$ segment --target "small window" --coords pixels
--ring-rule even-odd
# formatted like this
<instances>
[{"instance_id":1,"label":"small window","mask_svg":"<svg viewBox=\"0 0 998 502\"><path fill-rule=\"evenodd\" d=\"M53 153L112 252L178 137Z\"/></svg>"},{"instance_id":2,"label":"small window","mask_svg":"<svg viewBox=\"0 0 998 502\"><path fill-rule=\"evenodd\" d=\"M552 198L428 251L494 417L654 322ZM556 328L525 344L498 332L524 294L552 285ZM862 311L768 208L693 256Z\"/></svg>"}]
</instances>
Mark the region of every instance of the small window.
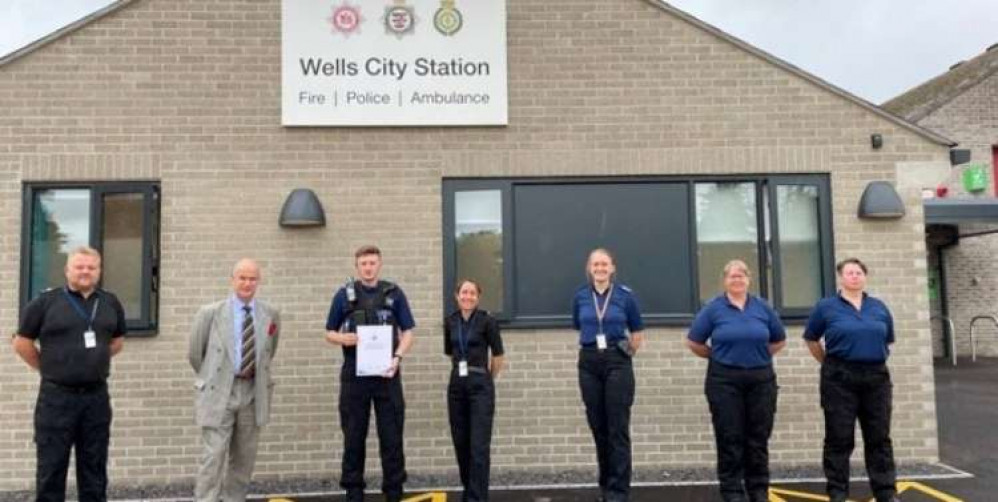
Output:
<instances>
[{"instance_id":1,"label":"small window","mask_svg":"<svg viewBox=\"0 0 998 502\"><path fill-rule=\"evenodd\" d=\"M502 203L500 190L470 190L454 192L455 214L455 238L457 280L468 279L475 280L488 295L484 295L481 300L481 307L491 312L500 313L504 310L503 301L504 294L503 259Z\"/></svg>"},{"instance_id":2,"label":"small window","mask_svg":"<svg viewBox=\"0 0 998 502\"><path fill-rule=\"evenodd\" d=\"M824 293L821 275L814 273L822 268L821 221L819 198L819 187L815 185L793 184L775 184L776 195L778 242L776 253L780 275L781 304L786 309L810 309Z\"/></svg>"},{"instance_id":3,"label":"small window","mask_svg":"<svg viewBox=\"0 0 998 502\"><path fill-rule=\"evenodd\" d=\"M758 296L760 289L759 273L759 232L756 187L756 183L736 182L696 183L696 205L699 299L702 304L718 295L722 288L722 271L726 263L735 258L747 262L754 277L750 284L750 291Z\"/></svg>"},{"instance_id":4,"label":"small window","mask_svg":"<svg viewBox=\"0 0 998 502\"><path fill-rule=\"evenodd\" d=\"M25 223L22 256L28 257L22 265L22 306L48 288L61 286L65 283L64 268L68 254L74 248L87 244L102 252L102 287L117 295L124 307L129 330L138 333L151 333L156 329L158 317L159 205L157 186L149 183L114 183L110 184L85 184L66 186L27 185L25 189Z\"/></svg>"}]
</instances>

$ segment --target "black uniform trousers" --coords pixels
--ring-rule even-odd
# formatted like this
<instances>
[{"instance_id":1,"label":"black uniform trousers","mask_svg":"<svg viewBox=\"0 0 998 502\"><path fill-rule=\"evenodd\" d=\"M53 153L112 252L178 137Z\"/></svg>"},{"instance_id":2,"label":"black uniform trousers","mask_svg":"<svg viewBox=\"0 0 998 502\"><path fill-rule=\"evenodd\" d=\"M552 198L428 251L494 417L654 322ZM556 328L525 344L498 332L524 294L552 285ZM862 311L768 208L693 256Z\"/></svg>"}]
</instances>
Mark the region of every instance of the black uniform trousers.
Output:
<instances>
[{"instance_id":1,"label":"black uniform trousers","mask_svg":"<svg viewBox=\"0 0 998 502\"><path fill-rule=\"evenodd\" d=\"M461 480L464 489L462 502L483 502L488 500L488 495L490 472L490 450L495 404L495 389L491 375L483 369L472 367L467 377L459 377L456 367L451 373L448 389L448 409L451 432Z\"/></svg>"},{"instance_id":2,"label":"black uniform trousers","mask_svg":"<svg viewBox=\"0 0 998 502\"><path fill-rule=\"evenodd\" d=\"M71 449L75 450L77 488L80 502L106 502L108 451L112 413L107 386L103 382L85 387L68 387L42 380L34 414L35 440L37 449L36 498L38 502L60 502L65 500L66 482Z\"/></svg>"},{"instance_id":3,"label":"black uniform trousers","mask_svg":"<svg viewBox=\"0 0 998 502\"><path fill-rule=\"evenodd\" d=\"M871 364L850 362L827 356L821 368L820 395L825 419L825 435L823 455L823 465L827 480L827 493L832 501L844 500L848 497L850 469L849 460L854 448L855 422L859 420L864 442L865 463L872 491L877 501L889 500L896 495L896 474L890 430L892 403L892 385L889 372L884 363Z\"/></svg>"},{"instance_id":4,"label":"black uniform trousers","mask_svg":"<svg viewBox=\"0 0 998 502\"><path fill-rule=\"evenodd\" d=\"M727 502L748 500L754 502L768 500L769 477L768 456L768 442L773 428L778 390L775 374L771 366L749 369L744 369L710 361L705 382L705 391L712 417L717 453L717 474L722 498Z\"/></svg>"},{"instance_id":5,"label":"black uniform trousers","mask_svg":"<svg viewBox=\"0 0 998 502\"><path fill-rule=\"evenodd\" d=\"M631 473L630 411L634 398L635 382L631 357L612 344L607 349L599 350L595 347L583 347L580 351L578 365L579 383L589 425L596 445L599 474L598 481L606 502L629 501Z\"/></svg>"},{"instance_id":6,"label":"black uniform trousers","mask_svg":"<svg viewBox=\"0 0 998 502\"><path fill-rule=\"evenodd\" d=\"M400 371L392 378L356 376L355 359L349 357L344 363L341 370L339 409L341 425L344 436L344 447L340 485L347 493L347 502L362 501L365 487L364 474L366 455L366 445L372 402L374 407L382 468L382 491L387 502L401 501L404 483L407 478L403 448L404 416L405 407Z\"/></svg>"}]
</instances>

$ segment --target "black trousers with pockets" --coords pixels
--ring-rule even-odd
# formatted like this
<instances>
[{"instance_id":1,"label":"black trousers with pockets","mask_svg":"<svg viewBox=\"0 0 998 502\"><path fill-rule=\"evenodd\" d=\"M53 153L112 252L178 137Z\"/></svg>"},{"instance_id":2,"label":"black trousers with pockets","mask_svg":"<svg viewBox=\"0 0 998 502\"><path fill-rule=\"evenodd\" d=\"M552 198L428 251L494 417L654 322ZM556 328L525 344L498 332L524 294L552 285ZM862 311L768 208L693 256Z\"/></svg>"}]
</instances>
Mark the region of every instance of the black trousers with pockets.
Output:
<instances>
[{"instance_id":1,"label":"black trousers with pockets","mask_svg":"<svg viewBox=\"0 0 998 502\"><path fill-rule=\"evenodd\" d=\"M823 454L823 465L827 480L827 493L832 500L844 500L848 497L850 468L849 461L854 448L855 423L859 420L864 442L864 457L872 491L877 501L889 500L896 495L896 474L890 430L892 403L892 385L889 372L885 364L854 363L827 356L821 370L820 392L825 421L825 436Z\"/></svg>"},{"instance_id":2,"label":"black trousers with pockets","mask_svg":"<svg viewBox=\"0 0 998 502\"><path fill-rule=\"evenodd\" d=\"M40 387L34 416L37 453L36 501L41 502L61 502L65 500L66 482L71 448L75 451L77 486L80 502L106 502L108 449L112 416L110 399L106 385L102 383L80 388L61 386L44 380Z\"/></svg>"},{"instance_id":3,"label":"black trousers with pockets","mask_svg":"<svg viewBox=\"0 0 998 502\"><path fill-rule=\"evenodd\" d=\"M472 371L465 377L459 377L456 369L452 371L447 391L449 422L462 484L464 488L462 502L488 502L490 470L490 451L495 405L495 390L492 376L485 372Z\"/></svg>"},{"instance_id":4,"label":"black trousers with pockets","mask_svg":"<svg viewBox=\"0 0 998 502\"><path fill-rule=\"evenodd\" d=\"M341 368L339 411L342 431L344 436L344 446L340 486L347 491L347 501L362 501L365 487L364 470L366 455L366 444L372 404L374 408L382 468L382 490L387 501L394 502L401 500L403 485L407 478L403 448L404 418L405 405L400 372L390 379L377 376L369 377L357 377L354 361L348 358Z\"/></svg>"},{"instance_id":5,"label":"black trousers with pockets","mask_svg":"<svg viewBox=\"0 0 998 502\"><path fill-rule=\"evenodd\" d=\"M717 453L717 472L722 498L727 502L748 500L754 502L768 500L769 477L768 456L768 443L773 427L777 401L778 388L775 374L772 367L745 369L725 365L710 361L705 384L705 391L712 417Z\"/></svg>"},{"instance_id":6,"label":"black trousers with pockets","mask_svg":"<svg viewBox=\"0 0 998 502\"><path fill-rule=\"evenodd\" d=\"M632 359L613 345L604 350L586 347L580 350L578 365L580 391L586 408L587 420L595 441L599 474L599 485L607 502L629 501L631 472L630 410L634 400L635 384Z\"/></svg>"}]
</instances>

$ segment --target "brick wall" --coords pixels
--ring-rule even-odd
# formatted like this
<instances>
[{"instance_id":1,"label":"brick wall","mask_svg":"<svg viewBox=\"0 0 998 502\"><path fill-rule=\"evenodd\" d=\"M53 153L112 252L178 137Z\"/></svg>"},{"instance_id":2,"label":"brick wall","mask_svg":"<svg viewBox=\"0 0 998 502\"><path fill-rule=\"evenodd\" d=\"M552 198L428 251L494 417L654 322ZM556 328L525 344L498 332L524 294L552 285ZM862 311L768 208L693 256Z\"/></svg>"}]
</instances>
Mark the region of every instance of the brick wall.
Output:
<instances>
[{"instance_id":1,"label":"brick wall","mask_svg":"<svg viewBox=\"0 0 998 502\"><path fill-rule=\"evenodd\" d=\"M189 323L198 305L223 297L233 261L246 254L263 264L262 296L283 307L284 337L275 365L277 383L272 424L263 432L257 477L337 477L342 444L335 404L339 350L323 344L322 330L331 293L352 270L352 250L362 243L377 242L386 254L383 274L404 286L417 318L416 344L403 369L407 402L406 451L413 473L454 471L443 396L449 363L438 352L442 295L441 182L443 177L748 173L831 173L836 256L861 256L871 267L870 290L893 306L899 338L891 363L895 380L895 452L901 461L936 460L937 448L922 218L917 190L903 192L909 215L897 221L858 221L854 214L863 188L869 180L894 180L898 162L946 162L946 149L640 0L594 2L510 0L508 30L510 120L505 128L281 128L279 0L142 0L0 69L0 253L0 316L12 327L17 316L21 181L101 179L156 179L162 186L161 329L155 338L129 340L113 366L112 391L115 409L110 473L117 484L154 484L192 478L197 462L200 435L192 420L192 377L184 356ZM574 332L562 330L505 332L510 371L499 382L493 462L495 470L555 471L594 465L594 454L576 384ZM701 387L705 365L681 345L682 329L649 329L649 343L636 362L638 386L633 418L634 461L637 466L713 466L713 439ZM817 394L817 368L798 339L801 326L790 327L792 342L776 361L782 392L771 448L773 463L818 463L823 426ZM38 380L7 350L0 355L0 490L30 488L34 465L30 418ZM285 195L296 186L315 189L327 210L328 225L318 230L282 230L275 223ZM884 149L870 150L869 135L884 134ZM370 441L369 468L377 468L375 441Z\"/></svg>"},{"instance_id":2,"label":"brick wall","mask_svg":"<svg viewBox=\"0 0 998 502\"><path fill-rule=\"evenodd\" d=\"M953 168L950 178L951 197L972 197L991 198L995 196L993 188L994 167L992 157L992 146L998 143L998 75L993 75L955 98L921 120L919 124L960 142L959 148L971 149L972 155L971 164L986 165L990 182L987 190L977 194L968 194L962 187L961 175L966 165ZM957 246L945 250L948 309L956 329L957 353L961 356L970 356L970 321L976 315L998 315L998 266L993 258L998 247L998 234L962 239ZM978 347L978 355L998 356L998 330L991 321L980 321L977 329L981 342ZM980 232L998 229L996 224L965 224L960 226L960 234ZM942 326L937 323L932 326L934 339L942 340ZM939 305L933 305L933 314L939 313Z\"/></svg>"}]
</instances>

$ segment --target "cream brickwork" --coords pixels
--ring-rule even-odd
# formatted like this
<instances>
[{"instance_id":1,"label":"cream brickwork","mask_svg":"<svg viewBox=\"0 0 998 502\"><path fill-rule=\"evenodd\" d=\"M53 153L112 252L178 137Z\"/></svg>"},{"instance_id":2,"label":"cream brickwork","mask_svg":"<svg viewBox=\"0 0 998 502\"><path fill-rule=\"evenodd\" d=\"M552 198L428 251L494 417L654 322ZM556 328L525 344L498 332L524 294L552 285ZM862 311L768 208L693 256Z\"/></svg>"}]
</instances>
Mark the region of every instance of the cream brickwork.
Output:
<instances>
[{"instance_id":1,"label":"cream brickwork","mask_svg":"<svg viewBox=\"0 0 998 502\"><path fill-rule=\"evenodd\" d=\"M16 320L23 180L159 179L162 189L161 327L156 338L130 339L112 367L114 414L110 472L114 484L154 484L192 479L199 451L185 347L190 321L198 305L225 296L231 263L245 254L261 260L264 277L261 295L283 308L284 335L275 365L276 391L272 421L263 434L257 473L259 478L337 477L342 444L335 403L339 352L321 340L332 291L352 272L352 250L361 243L379 243L385 254L384 276L399 282L408 294L417 320L416 344L403 369L407 403L406 452L412 473L455 471L443 396L448 364L439 351L442 298L441 180L445 177L753 173L831 173L836 256L860 256L872 266L870 289L893 306L899 338L891 363L895 379L895 452L901 461L934 461L937 445L921 215L917 193L904 193L910 214L897 221L861 222L854 216L861 191L869 180L894 180L896 162L945 161L947 149L641 0L610 0L601 2L509 0L509 127L499 128L281 128L279 107L280 1L141 0L0 69L0 260L0 314L9 330ZM499 383L493 464L497 470L553 471L594 465L594 454L576 383L574 333L565 330L507 331L504 336L511 364ZM705 365L681 346L682 329L654 328L636 363L638 386L633 418L634 461L637 467L714 465L713 440L701 384ZM801 326L793 325L787 350L776 359L782 392L771 449L773 463L816 464L821 456L822 422L817 393L817 369L799 340ZM0 490L30 488L34 469L31 418L38 378L5 350L0 357ZM328 225L316 230L282 230L275 221L286 194L295 187L314 188L326 208ZM871 151L868 137L876 131L887 139L882 150ZM379 470L372 438L368 469Z\"/></svg>"},{"instance_id":2,"label":"cream brickwork","mask_svg":"<svg viewBox=\"0 0 998 502\"><path fill-rule=\"evenodd\" d=\"M974 197L991 198L995 197L993 181L995 174L991 148L998 143L998 73L977 84L920 120L919 124L960 142L959 148L970 149L972 154L970 165L984 165L988 172L989 186L983 193L969 194L963 189L961 176L965 166L953 168L948 185L953 197ZM944 256L949 314L956 328L957 353L961 356L970 356L970 323L973 317L980 315L998 315L998 264L995 260L995 251L998 247L998 235L989 235L962 239L957 246L945 249ZM981 321L975 332L979 338L978 355L998 356L998 329L991 321ZM983 224L960 225L960 234L995 230L995 225ZM942 325L936 322L932 328L936 349L941 349ZM941 312L937 301L933 306L933 314ZM934 252L929 259L935 260Z\"/></svg>"}]
</instances>

